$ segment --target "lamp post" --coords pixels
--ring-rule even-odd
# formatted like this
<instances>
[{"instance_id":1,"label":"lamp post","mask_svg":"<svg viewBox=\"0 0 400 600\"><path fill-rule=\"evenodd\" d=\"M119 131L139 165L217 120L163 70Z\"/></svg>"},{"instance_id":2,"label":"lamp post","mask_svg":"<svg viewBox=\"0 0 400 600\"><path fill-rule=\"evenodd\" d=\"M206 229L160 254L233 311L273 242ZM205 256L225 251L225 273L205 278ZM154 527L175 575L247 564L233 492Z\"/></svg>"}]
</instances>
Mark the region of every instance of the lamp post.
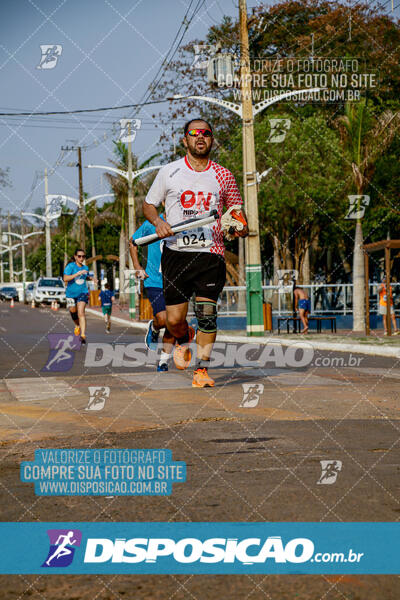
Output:
<instances>
[{"instance_id":1,"label":"lamp post","mask_svg":"<svg viewBox=\"0 0 400 600\"><path fill-rule=\"evenodd\" d=\"M10 264L10 278L11 276L11 270L17 275L22 273L23 277L23 302L25 299L26 273L26 269L25 248L26 243L25 240L30 237L35 235L39 235L43 233L43 231L37 231L31 232L27 234L24 234L23 227L23 214L21 211L21 234L17 233L8 231L6 235L17 237L22 243L15 247L22 246L22 271L17 273L13 269L13 260ZM9 238L9 244L12 242Z\"/></svg>"},{"instance_id":2,"label":"lamp post","mask_svg":"<svg viewBox=\"0 0 400 600\"><path fill-rule=\"evenodd\" d=\"M53 202L57 201L58 205L63 206L65 205L67 201L71 201L74 205L78 207L79 211L79 215L80 223L83 223L83 227L85 225L84 220L81 216L81 212L80 211L83 203L83 209L91 202L101 198L108 197L114 197L115 194L107 193L105 194L101 194L89 197L82 202L80 198L76 198L68 195L60 194L53 194L48 198L51 198ZM94 271L96 277L97 272L96 262L94 262ZM81 230L80 226L80 240L82 239ZM92 247L92 257L95 256Z\"/></svg>"},{"instance_id":3,"label":"lamp post","mask_svg":"<svg viewBox=\"0 0 400 600\"><path fill-rule=\"evenodd\" d=\"M136 229L136 214L132 184L134 179L147 172L161 168L161 165L147 167L132 172L131 140L129 141L128 152L128 171L113 167L101 165L88 165L87 168L98 168L116 173L128 181L128 231L130 239ZM131 319L135 319L136 311L135 289L132 275L130 275L129 295L130 299L129 314ZM125 265L119 265L120 279L120 283L119 287L120 291L125 289ZM129 268L131 272L133 268L132 259L129 252ZM128 130L129 140L131 139L130 123L128 123Z\"/></svg>"},{"instance_id":4,"label":"lamp post","mask_svg":"<svg viewBox=\"0 0 400 600\"><path fill-rule=\"evenodd\" d=\"M14 276L13 259L12 251L17 249L22 246L23 246L27 243L26 242L20 243L13 246L11 246L11 242L9 241L10 242L6 245L4 244L0 244L0 248L4 248L5 249L3 253L8 252L9 254L9 263L10 282L11 284L14 280Z\"/></svg>"},{"instance_id":5,"label":"lamp post","mask_svg":"<svg viewBox=\"0 0 400 600\"><path fill-rule=\"evenodd\" d=\"M61 216L57 214L50 215L47 209L47 201L46 203L46 210L45 215L41 215L33 213L25 212L20 213L23 216L29 216L34 217L41 220L45 225L45 232L46 254L46 277L52 277L52 267L51 248L50 225L51 221Z\"/></svg>"},{"instance_id":6,"label":"lamp post","mask_svg":"<svg viewBox=\"0 0 400 600\"><path fill-rule=\"evenodd\" d=\"M8 263L4 263L3 260L3 253L4 255L7 251L8 253L8 247L7 249L0 251L0 282L1 284L4 283L4 265L8 265Z\"/></svg>"}]
</instances>

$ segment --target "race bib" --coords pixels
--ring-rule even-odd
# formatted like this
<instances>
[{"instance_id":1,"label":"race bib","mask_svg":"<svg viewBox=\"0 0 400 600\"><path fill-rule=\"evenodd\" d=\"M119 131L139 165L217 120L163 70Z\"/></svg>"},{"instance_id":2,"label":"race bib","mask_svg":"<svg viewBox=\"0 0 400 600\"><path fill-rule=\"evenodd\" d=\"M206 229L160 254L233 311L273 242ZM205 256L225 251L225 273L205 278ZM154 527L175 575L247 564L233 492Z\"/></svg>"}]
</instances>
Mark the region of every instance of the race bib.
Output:
<instances>
[{"instance_id":1,"label":"race bib","mask_svg":"<svg viewBox=\"0 0 400 600\"><path fill-rule=\"evenodd\" d=\"M75 306L75 300L72 298L67 298L67 307L70 308Z\"/></svg>"},{"instance_id":2,"label":"race bib","mask_svg":"<svg viewBox=\"0 0 400 600\"><path fill-rule=\"evenodd\" d=\"M213 243L212 236L212 232L210 228L205 227L201 227L182 232L177 235L177 244L179 248L203 248L210 247Z\"/></svg>"}]
</instances>

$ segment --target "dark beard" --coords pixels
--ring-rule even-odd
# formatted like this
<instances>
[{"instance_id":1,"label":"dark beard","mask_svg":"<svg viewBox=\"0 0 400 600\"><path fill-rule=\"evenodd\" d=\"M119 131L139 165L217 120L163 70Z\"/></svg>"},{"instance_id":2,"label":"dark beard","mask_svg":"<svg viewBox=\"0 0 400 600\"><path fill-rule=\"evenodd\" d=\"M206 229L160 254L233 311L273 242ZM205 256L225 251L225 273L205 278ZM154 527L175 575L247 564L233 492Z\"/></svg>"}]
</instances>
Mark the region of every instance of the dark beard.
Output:
<instances>
[{"instance_id":1,"label":"dark beard","mask_svg":"<svg viewBox=\"0 0 400 600\"><path fill-rule=\"evenodd\" d=\"M209 155L211 151L211 148L209 149L208 150L206 146L205 149L201 151L196 149L196 147L192 148L194 149L190 149L190 152L194 157L199 158L208 158Z\"/></svg>"}]
</instances>

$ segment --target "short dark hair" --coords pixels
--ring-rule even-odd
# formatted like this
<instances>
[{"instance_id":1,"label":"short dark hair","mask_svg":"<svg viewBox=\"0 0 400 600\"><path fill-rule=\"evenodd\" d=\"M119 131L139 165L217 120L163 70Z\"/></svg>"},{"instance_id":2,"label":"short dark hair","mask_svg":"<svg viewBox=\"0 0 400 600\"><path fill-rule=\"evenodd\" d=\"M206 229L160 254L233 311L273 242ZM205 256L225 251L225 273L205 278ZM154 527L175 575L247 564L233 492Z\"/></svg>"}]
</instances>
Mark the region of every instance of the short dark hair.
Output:
<instances>
[{"instance_id":1,"label":"short dark hair","mask_svg":"<svg viewBox=\"0 0 400 600\"><path fill-rule=\"evenodd\" d=\"M105 284L105 289L109 290L110 289L110 285L107 281Z\"/></svg>"},{"instance_id":2,"label":"short dark hair","mask_svg":"<svg viewBox=\"0 0 400 600\"><path fill-rule=\"evenodd\" d=\"M77 248L74 253L74 257L75 256L79 253L77 252L83 252L85 255L85 250L82 248Z\"/></svg>"},{"instance_id":3,"label":"short dark hair","mask_svg":"<svg viewBox=\"0 0 400 600\"><path fill-rule=\"evenodd\" d=\"M201 117L197 117L199 118L194 118L188 121L184 126L184 133L185 137L188 131L189 131L189 127L192 122L197 121L201 121L205 122L208 127L211 131L212 133L212 128L210 124L203 118Z\"/></svg>"}]
</instances>

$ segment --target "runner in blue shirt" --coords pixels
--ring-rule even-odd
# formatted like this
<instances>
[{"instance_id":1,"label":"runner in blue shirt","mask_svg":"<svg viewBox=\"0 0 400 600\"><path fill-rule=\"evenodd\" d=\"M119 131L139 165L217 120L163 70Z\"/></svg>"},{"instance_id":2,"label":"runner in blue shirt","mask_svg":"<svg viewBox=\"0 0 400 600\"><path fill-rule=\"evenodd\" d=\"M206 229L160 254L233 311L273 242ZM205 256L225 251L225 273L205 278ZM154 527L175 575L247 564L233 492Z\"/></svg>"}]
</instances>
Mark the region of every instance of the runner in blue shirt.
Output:
<instances>
[{"instance_id":1,"label":"runner in blue shirt","mask_svg":"<svg viewBox=\"0 0 400 600\"><path fill-rule=\"evenodd\" d=\"M153 312L153 319L149 321L148 328L145 337L145 343L147 348L155 350L157 349L159 334L161 329L165 328L163 339L163 349L161 353L157 371L168 371L168 361L172 353L175 338L171 335L166 327L166 309L163 291L163 282L161 270L161 241L157 241L147 246L147 261L145 269L141 266L138 255L138 249L131 241L141 237L155 233L155 228L149 221L145 221L136 231L133 235L130 241L130 252L137 277L143 279L146 292L152 306Z\"/></svg>"},{"instance_id":2,"label":"runner in blue shirt","mask_svg":"<svg viewBox=\"0 0 400 600\"><path fill-rule=\"evenodd\" d=\"M105 318L106 328L106 333L110 333L111 321L112 305L115 298L114 291L110 290L110 286L107 282L105 285L105 290L102 290L99 295L101 303L102 308L102 312Z\"/></svg>"},{"instance_id":3,"label":"runner in blue shirt","mask_svg":"<svg viewBox=\"0 0 400 600\"><path fill-rule=\"evenodd\" d=\"M86 327L85 308L89 298L87 280L94 280L89 275L89 268L83 264L86 256L84 250L78 248L74 254L74 260L67 264L64 270L64 274L63 281L67 284L66 291L67 304L69 308L72 319L75 323L74 334L80 336L82 344L86 344Z\"/></svg>"}]
</instances>

